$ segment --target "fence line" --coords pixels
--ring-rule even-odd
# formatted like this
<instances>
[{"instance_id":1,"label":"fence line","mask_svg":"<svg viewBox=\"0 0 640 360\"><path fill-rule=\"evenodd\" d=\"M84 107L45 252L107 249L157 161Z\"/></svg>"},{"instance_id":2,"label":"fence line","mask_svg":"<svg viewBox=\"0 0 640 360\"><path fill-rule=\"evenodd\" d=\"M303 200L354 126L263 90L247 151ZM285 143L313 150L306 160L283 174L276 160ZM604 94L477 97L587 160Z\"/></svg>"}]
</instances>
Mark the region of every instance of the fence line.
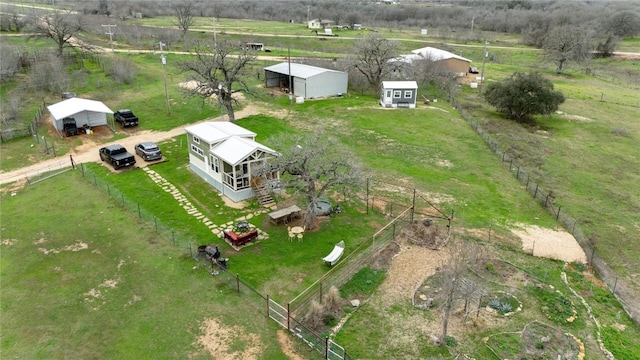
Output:
<instances>
[{"instance_id":1,"label":"fence line","mask_svg":"<svg viewBox=\"0 0 640 360\"><path fill-rule=\"evenodd\" d=\"M26 173L25 176L28 184L31 185L58 175L70 170L75 169L75 163L71 155L69 159L61 160L57 162L47 166Z\"/></svg>"},{"instance_id":2,"label":"fence line","mask_svg":"<svg viewBox=\"0 0 640 360\"><path fill-rule=\"evenodd\" d=\"M3 143L12 139L21 138L25 137L32 136L40 143L41 139L38 138L37 129L42 123L45 117L46 107L46 102L43 100L35 114L33 119L27 125L22 128L12 129L0 130L0 142Z\"/></svg>"},{"instance_id":3,"label":"fence line","mask_svg":"<svg viewBox=\"0 0 640 360\"><path fill-rule=\"evenodd\" d=\"M377 252L383 248L393 240L400 229L411 222L413 217L413 208L409 205L398 205L394 208L403 210L397 215L391 219L389 223L372 235L370 240L365 241L354 251L339 262L328 272L321 277L321 281L315 281L319 289L305 290L309 295L297 296L298 306L292 309L292 304L288 303L286 307L279 304L268 296L263 295L244 280L238 275L218 266L214 269L218 272L217 280L223 282L240 295L254 308L290 331L308 345L322 354L328 359L343 359L351 360L352 358L344 348L327 337L320 334L305 324L305 305L317 297L321 302L324 291L331 286L340 286L344 284L360 269L371 262ZM78 166L81 176L99 189L103 191L125 208L138 215L140 219L153 226L156 232L170 239L174 245L180 247L204 267L210 267L211 263L202 259L202 254L198 252L197 247L192 240L164 224L152 214L118 190L102 179L95 173L86 168L83 163ZM72 158L71 163L75 165Z\"/></svg>"},{"instance_id":4,"label":"fence line","mask_svg":"<svg viewBox=\"0 0 640 360\"><path fill-rule=\"evenodd\" d=\"M466 111L456 104L456 107L461 115L484 140L489 147L501 160L501 164L507 164L512 175L523 184L531 196L536 200L548 211L552 213L560 224L570 231L587 255L588 265L595 269L600 277L607 285L609 289L621 304L627 313L636 323L640 326L640 296L639 285L630 280L619 278L615 272L598 253L595 245L582 231L577 220L570 216L568 210L556 204L555 196L552 190L547 190L533 181L527 171L512 158L506 150L501 149L499 143ZM456 103L453 98L452 103Z\"/></svg>"}]
</instances>

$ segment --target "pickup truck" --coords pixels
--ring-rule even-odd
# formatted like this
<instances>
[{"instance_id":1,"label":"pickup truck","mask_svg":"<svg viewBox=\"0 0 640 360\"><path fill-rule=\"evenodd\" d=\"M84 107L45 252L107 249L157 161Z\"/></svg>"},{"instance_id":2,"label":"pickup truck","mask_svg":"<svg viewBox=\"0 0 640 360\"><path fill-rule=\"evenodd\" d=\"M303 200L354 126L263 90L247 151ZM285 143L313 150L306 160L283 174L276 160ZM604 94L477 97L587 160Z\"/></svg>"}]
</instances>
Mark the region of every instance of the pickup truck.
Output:
<instances>
[{"instance_id":1,"label":"pickup truck","mask_svg":"<svg viewBox=\"0 0 640 360\"><path fill-rule=\"evenodd\" d=\"M139 124L139 120L137 116L129 109L120 109L114 113L114 120L119 123L124 127L132 126L136 126Z\"/></svg>"},{"instance_id":2,"label":"pickup truck","mask_svg":"<svg viewBox=\"0 0 640 360\"><path fill-rule=\"evenodd\" d=\"M136 162L135 157L130 153L123 146L118 144L114 144L99 149L100 160L111 163L114 169L117 170L122 167L133 166Z\"/></svg>"},{"instance_id":3,"label":"pickup truck","mask_svg":"<svg viewBox=\"0 0 640 360\"><path fill-rule=\"evenodd\" d=\"M76 120L73 118L68 117L63 119L63 129L67 137L80 134L79 133L79 131L77 127Z\"/></svg>"}]
</instances>

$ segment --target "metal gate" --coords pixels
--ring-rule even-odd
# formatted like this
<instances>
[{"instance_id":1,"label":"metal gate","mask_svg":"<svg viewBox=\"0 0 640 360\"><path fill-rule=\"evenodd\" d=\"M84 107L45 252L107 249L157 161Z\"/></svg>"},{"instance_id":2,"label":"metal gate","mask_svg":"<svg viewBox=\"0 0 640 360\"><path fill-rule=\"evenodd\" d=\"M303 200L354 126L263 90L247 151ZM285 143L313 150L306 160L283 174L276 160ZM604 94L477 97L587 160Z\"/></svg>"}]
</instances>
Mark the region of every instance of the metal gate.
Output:
<instances>
[{"instance_id":1,"label":"metal gate","mask_svg":"<svg viewBox=\"0 0 640 360\"><path fill-rule=\"evenodd\" d=\"M334 341L330 339L328 340L327 353L327 360L344 360L346 355L346 353L343 347L334 342Z\"/></svg>"},{"instance_id":2,"label":"metal gate","mask_svg":"<svg viewBox=\"0 0 640 360\"><path fill-rule=\"evenodd\" d=\"M274 320L278 323L285 328L288 328L288 311L284 307L280 305L276 302L269 298L268 301L269 317Z\"/></svg>"}]
</instances>

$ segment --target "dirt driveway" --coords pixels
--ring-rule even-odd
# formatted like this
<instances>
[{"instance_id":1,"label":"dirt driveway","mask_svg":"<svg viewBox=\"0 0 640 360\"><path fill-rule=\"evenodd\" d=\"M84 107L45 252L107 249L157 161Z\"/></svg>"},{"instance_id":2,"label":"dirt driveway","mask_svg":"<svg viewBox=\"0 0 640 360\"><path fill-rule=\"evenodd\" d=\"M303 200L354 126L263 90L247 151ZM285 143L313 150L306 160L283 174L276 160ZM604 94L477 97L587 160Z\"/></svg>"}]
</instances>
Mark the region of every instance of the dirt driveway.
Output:
<instances>
[{"instance_id":1,"label":"dirt driveway","mask_svg":"<svg viewBox=\"0 0 640 360\"><path fill-rule=\"evenodd\" d=\"M0 172L0 184L5 184L19 181L24 179L28 174L49 166L53 166L61 161L68 160L71 154L76 163L95 162L101 162L98 152L99 148L108 145L117 143L123 145L132 153L134 148L135 144L146 141L153 141L158 143L175 137L185 133L185 126L181 126L168 131L156 131L131 129L121 130L119 131L131 132L131 136L115 141L106 143L100 142L100 138L108 138L113 135L105 126L100 129L96 129L96 133L89 135L84 134L79 136L83 139L83 144L73 149L69 153L19 169L12 171L4 172ZM252 105L250 105L235 113L237 119L252 115L259 114L259 109ZM140 168L146 166L146 162L137 156L137 164ZM217 117L204 120L201 122L212 121L224 121L223 117ZM190 123L188 126L195 125Z\"/></svg>"}]
</instances>

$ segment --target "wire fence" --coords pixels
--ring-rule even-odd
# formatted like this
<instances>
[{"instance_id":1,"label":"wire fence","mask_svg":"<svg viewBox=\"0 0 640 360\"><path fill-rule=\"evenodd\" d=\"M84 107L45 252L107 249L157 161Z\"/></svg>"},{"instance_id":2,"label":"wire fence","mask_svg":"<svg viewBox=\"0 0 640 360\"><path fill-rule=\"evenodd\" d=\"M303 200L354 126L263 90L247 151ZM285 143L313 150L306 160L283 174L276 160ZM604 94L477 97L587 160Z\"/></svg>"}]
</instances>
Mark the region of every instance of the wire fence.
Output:
<instances>
[{"instance_id":1,"label":"wire fence","mask_svg":"<svg viewBox=\"0 0 640 360\"><path fill-rule=\"evenodd\" d=\"M372 187L383 183L372 182L368 185L367 196L363 198L367 211L373 211L384 215L389 219L388 223L369 238L363 241L357 248L335 265L312 285L284 306L277 303L267 295L263 295L251 285L216 262L211 262L210 258L198 249L199 245L180 232L166 225L151 213L82 164L76 167L71 157L71 166L67 163L67 169L78 169L82 177L115 200L120 205L137 215L139 219L151 225L157 233L168 239L202 266L216 274L215 281L225 284L253 309L271 318L305 343L328 359L353 359L344 348L328 337L319 333L309 324L308 317L312 301L316 300L321 303L326 292L333 286L339 288L350 280L360 269L371 264L377 254L395 239L403 228L413 222L414 213L412 204L420 203L418 194L415 190L399 191L395 199L385 198L385 192ZM345 196L345 201L354 201L349 198Z\"/></svg>"},{"instance_id":2,"label":"wire fence","mask_svg":"<svg viewBox=\"0 0 640 360\"><path fill-rule=\"evenodd\" d=\"M521 164L517 163L515 159L505 150L501 148L498 142L480 124L473 116L459 106L455 105L460 114L483 139L492 151L501 159L501 163L507 166L512 175L522 183L531 196L535 199L547 210L554 215L557 221L574 236L587 256L588 265L594 268L600 277L607 285L629 315L640 326L640 285L632 279L618 277L616 273L599 254L595 245L582 230L579 225L580 221L572 217L567 209L557 204L553 190L545 188L534 182L530 175Z\"/></svg>"},{"instance_id":3,"label":"wire fence","mask_svg":"<svg viewBox=\"0 0 640 360\"><path fill-rule=\"evenodd\" d=\"M47 116L46 113L47 109L46 106L46 102L43 100L35 114L33 119L26 126L22 127L7 129L0 129L0 143L4 143L8 141L14 139L27 137L32 136L40 143L45 139L40 139L38 136L38 129L44 122Z\"/></svg>"}]
</instances>

